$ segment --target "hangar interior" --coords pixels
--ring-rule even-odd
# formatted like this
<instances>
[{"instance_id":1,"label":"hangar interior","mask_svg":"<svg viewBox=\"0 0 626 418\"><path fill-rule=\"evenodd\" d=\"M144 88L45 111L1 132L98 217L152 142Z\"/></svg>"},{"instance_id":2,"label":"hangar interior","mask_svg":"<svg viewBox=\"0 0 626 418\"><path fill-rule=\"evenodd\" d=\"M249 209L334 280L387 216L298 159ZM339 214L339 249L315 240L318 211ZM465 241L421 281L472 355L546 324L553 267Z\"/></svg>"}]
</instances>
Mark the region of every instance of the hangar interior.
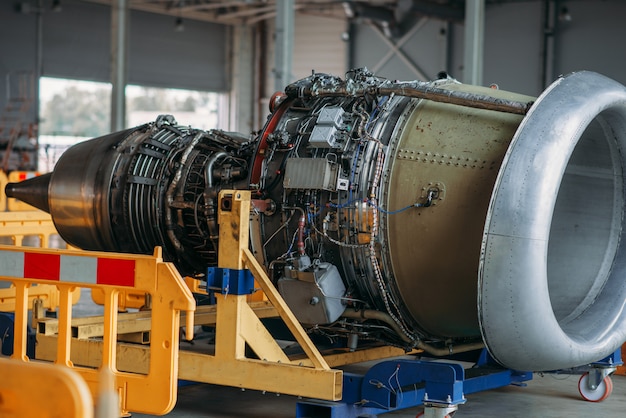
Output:
<instances>
[{"instance_id":1,"label":"hangar interior","mask_svg":"<svg viewBox=\"0 0 626 418\"><path fill-rule=\"evenodd\" d=\"M94 299L97 315L116 317L96 335L105 345L96 356L117 372L140 373L124 384L122 412L141 417L157 414L127 406L149 404L152 377L169 375L167 396L178 401L154 407L170 416L426 416L602 416L624 412L626 377L613 374L621 358L609 355L625 336L621 274L626 265L622 247L624 194L622 175L626 138L626 60L620 54L626 5L620 0L243 0L17 0L0 2L0 153L3 172L39 172L42 78L108 83L106 111L110 126L96 135L99 141L73 147L51 176L38 176L22 190L14 185L11 194L51 214L54 227L70 245L98 252L78 259L62 251L60 267L93 271L99 286L100 265L114 265L106 252L144 254L115 261L113 286L126 286L126 264L133 262L132 281L147 297L106 290L99 297L81 293L81 300ZM434 399L398 370L412 370L416 351L442 357L485 347L475 336L487 338L488 355L507 366L506 376L460 388L454 378L448 400ZM135 132L128 113L127 88L132 86L212 93L212 125L199 132L163 116ZM218 311L208 320L253 336L244 344L216 348L211 362L191 356L167 362L180 348L167 335L212 329L200 320L189 322L199 297L189 300L188 289L160 283L169 277L197 276L197 265L220 265L200 281L185 277L185 287L197 292L199 281ZM296 337L307 371L265 371L263 366L232 367L229 350L269 354L272 363L297 362L281 352L299 351L281 341L279 353L263 341L273 335L243 327L234 318L246 318L248 304L262 318L267 300L286 318L288 338ZM45 318L37 326L42 359L86 367L91 389L98 380L87 342L60 342L83 325L61 327ZM115 354L115 334L119 311L135 313L132 327L147 318L152 324L149 344L152 355L137 371L131 363L145 361L145 351ZM370 337L393 348L369 347L358 368L337 354L324 361L306 335L342 341L346 357ZM227 270L251 271L265 298L245 300L225 282L209 282ZM3 281L26 276L28 260L39 260L54 253L0 251ZM362 385L384 390L385 404L345 390L364 363L377 373ZM56 303L60 325L78 299L73 287L60 287L60 296L48 297L49 311ZM326 312L298 309L290 290L312 280L321 293L304 291L309 305L324 304ZM464 164L488 174L450 176L440 168L471 154ZM145 171L124 156L147 143L157 147L146 153ZM428 167L416 175L412 154L435 149L440 153L423 155ZM6 305L16 310L32 302L25 285L12 285L28 295ZM15 348L30 341L15 319ZM404 124L424 133L424 126L441 126L440 132L417 137ZM20 247L24 233L11 232L4 222L7 240ZM181 183L192 192L191 204L173 192ZM143 285L143 269L154 268L156 282ZM443 214L443 221L420 220L421 211ZM477 270L481 288L459 278ZM189 147L180 156L166 153L177 142ZM162 265L162 256L175 261L179 274ZM431 279L418 285L405 278L421 274ZM429 374L462 373L445 365ZM158 291L172 292L169 304L155 297ZM176 318L156 312L175 305ZM222 193L252 188L252 196ZM393 355L394 361L375 368L376 361ZM229 279L248 286L251 275ZM204 198L204 212L188 214ZM507 291L493 277L508 276ZM351 223L343 236L340 214ZM150 317L141 317L145 305L155 308ZM157 176L171 169L171 184ZM115 412L96 411L96 417L118 416ZM226 261L217 261L218 254L237 253ZM289 308L272 292L274 282ZM361 400L339 407L341 398ZM160 188L148 193L134 184ZM184 386L177 379L206 383ZM58 102L59 113L73 104ZM143 328L132 338L147 338ZM515 284L528 276L532 285ZM163 241L163 254L152 249ZM308 145L300 150L304 130ZM416 336L404 328L420 327ZM180 338L180 347L195 345ZM450 102L464 110L449 111ZM442 137L455 145L441 146Z\"/></svg>"},{"instance_id":2,"label":"hangar interior","mask_svg":"<svg viewBox=\"0 0 626 418\"><path fill-rule=\"evenodd\" d=\"M464 73L465 47L464 1L444 1L296 2L293 7L293 28L284 27L293 34L285 45L291 58L289 76L279 77L274 50L277 36L275 6L266 2L234 2L154 1L128 1L127 25L122 32L126 39L121 48L112 48L111 6L109 1L42 1L5 2L2 6L2 44L5 55L0 69L3 75L24 71L40 76L106 82L112 82L113 53L125 47L123 81L128 84L189 89L227 93L231 102L229 128L243 132L258 129L264 121L269 97L288 83L307 76L313 71L342 75L349 68L367 67L378 75L400 80L433 80L441 70L464 82L470 82ZM623 35L620 22L623 5L618 1L556 1L486 0L481 29L482 49L474 52L483 58L476 84L497 84L503 89L536 96L560 75L583 69L599 72L623 83L624 63L608 52L619 50L619 40ZM0 105L6 106L6 82L0 85ZM180 21L184 30L175 30Z\"/></svg>"}]
</instances>

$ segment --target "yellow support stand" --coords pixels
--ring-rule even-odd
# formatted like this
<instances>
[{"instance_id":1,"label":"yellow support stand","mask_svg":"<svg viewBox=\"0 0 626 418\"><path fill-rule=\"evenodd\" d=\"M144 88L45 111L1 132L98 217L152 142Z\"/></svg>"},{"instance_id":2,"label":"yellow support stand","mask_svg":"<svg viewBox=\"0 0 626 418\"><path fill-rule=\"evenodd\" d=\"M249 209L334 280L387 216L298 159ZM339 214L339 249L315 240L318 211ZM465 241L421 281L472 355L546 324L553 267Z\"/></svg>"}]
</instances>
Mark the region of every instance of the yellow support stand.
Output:
<instances>
[{"instance_id":1,"label":"yellow support stand","mask_svg":"<svg viewBox=\"0 0 626 418\"><path fill-rule=\"evenodd\" d=\"M218 217L220 231L218 268L240 270L249 269L267 298L295 337L307 356L305 360L291 361L260 321L248 304L247 295L217 294L216 342L214 356L181 351L179 375L182 379L225 385L328 400L340 400L342 395L343 372L330 368L307 334L288 307L262 268L248 249L250 201L250 191L220 191ZM259 359L247 358L245 354L246 343L254 352Z\"/></svg>"}]
</instances>

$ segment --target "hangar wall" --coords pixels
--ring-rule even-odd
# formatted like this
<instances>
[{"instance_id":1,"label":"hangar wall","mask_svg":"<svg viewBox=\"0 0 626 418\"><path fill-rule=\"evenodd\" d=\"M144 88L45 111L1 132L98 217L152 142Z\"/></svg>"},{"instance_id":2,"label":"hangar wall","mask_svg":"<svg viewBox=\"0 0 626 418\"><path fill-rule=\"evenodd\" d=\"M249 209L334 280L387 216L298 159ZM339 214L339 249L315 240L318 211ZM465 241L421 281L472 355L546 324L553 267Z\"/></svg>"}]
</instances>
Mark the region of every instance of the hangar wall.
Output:
<instances>
[{"instance_id":1,"label":"hangar wall","mask_svg":"<svg viewBox=\"0 0 626 418\"><path fill-rule=\"evenodd\" d=\"M312 71L343 76L348 69L348 59L349 43L343 37L348 30L348 23L342 18L302 14L295 12L295 32L293 41L292 62L292 73L290 78L292 81L309 76ZM269 99L275 93L274 86L274 41L275 23L271 18L262 22L255 35L258 41L255 53L257 57L256 62L259 68L255 77L259 77L260 84L257 88L259 93L259 102L254 111L255 116L252 124L231 122L231 129L247 132L261 127L267 117ZM238 101L239 97L231 97L232 101Z\"/></svg>"},{"instance_id":2,"label":"hangar wall","mask_svg":"<svg viewBox=\"0 0 626 418\"><path fill-rule=\"evenodd\" d=\"M295 31L293 43L292 73L290 78L292 81L309 76L312 71L338 75L342 76L348 70L348 53L349 47L348 42L342 40L342 36L347 30L347 22L342 19L295 13ZM263 44L261 53L265 52L265 57L263 61L265 78L263 95L268 98L274 93L273 70L274 63L273 58L274 52L273 37L275 26L273 20L267 20L265 31L270 35L265 37L266 42Z\"/></svg>"},{"instance_id":3,"label":"hangar wall","mask_svg":"<svg viewBox=\"0 0 626 418\"><path fill-rule=\"evenodd\" d=\"M539 1L506 2L487 5L485 14L484 79L485 84L496 83L503 89L533 95L539 94L544 88L543 74L545 65L547 72L546 78L549 82L562 74L583 69L596 71L613 78L622 83L626 83L626 58L619 52L623 49L620 44L626 36L626 28L622 21L626 11L626 2L613 0L597 1L584 0L551 2L546 31L545 2ZM446 70L457 79L463 79L463 24L449 24L443 21L430 18L413 37L402 46L402 52L430 78L435 77L439 71ZM373 68L388 51L389 47L369 24L360 24L353 27L352 65ZM419 78L397 54L380 69L380 75L402 79ZM572 20L560 15L564 8ZM446 53L446 44L450 48Z\"/></svg>"},{"instance_id":4,"label":"hangar wall","mask_svg":"<svg viewBox=\"0 0 626 418\"><path fill-rule=\"evenodd\" d=\"M46 76L108 82L110 78L110 7L73 0L64 0L61 12L52 12L49 8L39 11L32 6L19 11L14 1L0 1L0 109L4 108L6 97L5 79L8 73L18 71L29 71L36 75L37 51L38 15L41 19L41 56L42 76ZM159 87L178 88L224 92L229 90L228 48L229 40L227 26L213 23L185 20L185 31L176 32L172 17L131 10L130 17L128 56L128 83Z\"/></svg>"},{"instance_id":5,"label":"hangar wall","mask_svg":"<svg viewBox=\"0 0 626 418\"><path fill-rule=\"evenodd\" d=\"M503 89L534 95L539 94L547 83L563 73L584 69L595 70L626 84L626 59L622 57L620 41L626 36L626 30L621 21L626 11L626 2L614 0L529 1L487 4L485 20L484 76L485 84L496 83ZM398 39L385 39L369 23L356 21L349 25L343 19L296 13L292 79L307 76L312 70L342 75L348 68L365 66L381 75L396 79L433 79L441 69L463 80L463 25L432 18L410 17ZM232 64L240 51L234 45L233 30L224 25L185 19L185 31L175 33L173 17L131 11L128 83L227 92L233 90L232 79L237 70ZM106 6L74 0L63 0L63 11L56 13L46 9L42 14L42 75L108 81L110 45L109 27L110 9ZM34 70L37 62L37 11L32 9L27 13L17 12L15 2L0 2L0 78L15 70ZM251 129L258 129L265 118L267 101L273 92L272 72L273 60L273 20L269 18L250 31L250 44L253 57L252 85L254 104L246 123ZM393 52L393 46L412 30L411 34L399 48L403 56ZM0 81L0 108L4 106L5 85ZM559 19L559 14L565 7L572 20ZM551 6L547 17L545 8L546 4ZM344 33L351 35L346 42Z\"/></svg>"},{"instance_id":6,"label":"hangar wall","mask_svg":"<svg viewBox=\"0 0 626 418\"><path fill-rule=\"evenodd\" d=\"M346 21L335 18L326 18L318 16L296 14L296 29L294 43L293 63L292 68L294 80L309 76L312 70L325 73L342 75L347 69L347 42L342 39L342 35L346 30Z\"/></svg>"}]
</instances>

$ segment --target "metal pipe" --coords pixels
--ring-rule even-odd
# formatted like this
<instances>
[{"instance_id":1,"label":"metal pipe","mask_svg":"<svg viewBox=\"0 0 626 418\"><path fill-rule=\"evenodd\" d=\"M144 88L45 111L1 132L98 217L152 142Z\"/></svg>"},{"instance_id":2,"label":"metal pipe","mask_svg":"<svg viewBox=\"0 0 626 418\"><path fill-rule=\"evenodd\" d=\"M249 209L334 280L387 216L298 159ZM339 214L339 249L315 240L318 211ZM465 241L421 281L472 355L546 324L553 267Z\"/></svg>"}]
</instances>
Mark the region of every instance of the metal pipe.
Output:
<instances>
[{"instance_id":1,"label":"metal pipe","mask_svg":"<svg viewBox=\"0 0 626 418\"><path fill-rule=\"evenodd\" d=\"M408 337L401 329L399 326L387 313L380 311L368 309L364 310L358 310L346 309L341 316L345 318L365 320L369 319L378 320L386 323L406 342L412 345L416 343Z\"/></svg>"},{"instance_id":2,"label":"metal pipe","mask_svg":"<svg viewBox=\"0 0 626 418\"><path fill-rule=\"evenodd\" d=\"M218 231L216 215L214 207L215 205L215 190L213 190L213 168L218 159L225 157L229 157L228 153L222 151L213 155L210 159L205 168L205 187L204 198L205 202L204 211L205 209L206 222L209 232L209 238L213 244L214 247L217 248L217 240L219 236Z\"/></svg>"},{"instance_id":3,"label":"metal pipe","mask_svg":"<svg viewBox=\"0 0 626 418\"><path fill-rule=\"evenodd\" d=\"M376 93L383 96L395 94L407 97L419 98L438 102L458 105L468 107L514 114L525 115L529 110L534 102L520 102L511 100L507 100L485 95L444 89L435 87L427 83L410 83L410 85L396 84L391 87L380 87L376 89Z\"/></svg>"},{"instance_id":4,"label":"metal pipe","mask_svg":"<svg viewBox=\"0 0 626 418\"><path fill-rule=\"evenodd\" d=\"M421 341L417 343L416 348L422 349L428 353L435 356L447 356L466 352L479 350L485 348L485 346L483 342L470 343L457 345L450 345L445 348L438 348Z\"/></svg>"},{"instance_id":5,"label":"metal pipe","mask_svg":"<svg viewBox=\"0 0 626 418\"><path fill-rule=\"evenodd\" d=\"M184 248L174 233L172 208L174 207L174 198L173 196L178 184L182 177L182 171L186 164L188 158L194 148L205 135L204 131L200 131L193 139L184 151L179 162L179 167L167 190L166 197L167 207L165 211L165 222L167 231L167 235L175 249L180 252Z\"/></svg>"},{"instance_id":6,"label":"metal pipe","mask_svg":"<svg viewBox=\"0 0 626 418\"><path fill-rule=\"evenodd\" d=\"M303 215L299 218L298 227L298 241L297 245L298 253L301 257L302 256L306 255L305 251L304 238L304 230L306 222L305 216Z\"/></svg>"},{"instance_id":7,"label":"metal pipe","mask_svg":"<svg viewBox=\"0 0 626 418\"><path fill-rule=\"evenodd\" d=\"M445 348L441 348L435 347L422 341L416 343L403 333L397 324L387 313L375 310L358 310L358 311L346 309L341 316L345 318L366 320L369 319L378 320L386 323L406 342L411 344L415 347L421 349L430 354L436 356L444 356L483 349L485 346L483 342L478 342L456 345L450 345Z\"/></svg>"},{"instance_id":8,"label":"metal pipe","mask_svg":"<svg viewBox=\"0 0 626 418\"><path fill-rule=\"evenodd\" d=\"M298 241L297 246L299 255L305 255L304 236L304 228L306 224L306 215L303 209L300 207L295 206L293 207L284 206L283 209L290 210L298 210L301 214L298 224Z\"/></svg>"},{"instance_id":9,"label":"metal pipe","mask_svg":"<svg viewBox=\"0 0 626 418\"><path fill-rule=\"evenodd\" d=\"M480 109L523 115L527 114L533 103L502 99L487 95L451 90L435 87L431 83L423 82L409 82L405 83L388 83L377 86L370 86L366 88L348 89L343 85L330 88L315 88L308 86L289 86L284 90L289 97L333 97L348 96L357 97L369 95L388 96L393 94L406 97L416 98Z\"/></svg>"},{"instance_id":10,"label":"metal pipe","mask_svg":"<svg viewBox=\"0 0 626 418\"><path fill-rule=\"evenodd\" d=\"M213 179L212 170L214 165L218 159L223 157L227 157L230 155L227 153L222 151L215 154L211 158L207 164L205 170L205 176L206 188L207 190L213 186Z\"/></svg>"}]
</instances>

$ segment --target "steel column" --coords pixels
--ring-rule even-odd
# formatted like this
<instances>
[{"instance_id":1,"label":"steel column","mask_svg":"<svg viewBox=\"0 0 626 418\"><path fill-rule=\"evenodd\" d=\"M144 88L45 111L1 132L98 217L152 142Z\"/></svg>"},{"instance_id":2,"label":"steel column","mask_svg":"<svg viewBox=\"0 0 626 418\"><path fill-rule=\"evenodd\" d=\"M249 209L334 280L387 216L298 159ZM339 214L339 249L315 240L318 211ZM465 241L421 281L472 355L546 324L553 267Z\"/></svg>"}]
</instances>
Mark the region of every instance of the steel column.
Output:
<instances>
[{"instance_id":1,"label":"steel column","mask_svg":"<svg viewBox=\"0 0 626 418\"><path fill-rule=\"evenodd\" d=\"M238 25L233 28L233 39L234 43L233 50L233 82L231 92L231 111L230 109L231 121L230 126L238 132L252 132L254 129L254 107L256 103L254 96L255 87L254 44L254 34L255 30L252 26L246 25Z\"/></svg>"},{"instance_id":2,"label":"steel column","mask_svg":"<svg viewBox=\"0 0 626 418\"><path fill-rule=\"evenodd\" d=\"M282 91L284 87L291 82L293 46L294 28L295 12L295 0L277 0L276 4L275 37L275 59L274 78L275 82L274 87L275 91Z\"/></svg>"},{"instance_id":3,"label":"steel column","mask_svg":"<svg viewBox=\"0 0 626 418\"><path fill-rule=\"evenodd\" d=\"M111 78L112 87L111 110L111 131L115 132L124 129L125 125L125 90L127 79L127 36L129 7L127 0L117 0L111 7Z\"/></svg>"},{"instance_id":4,"label":"steel column","mask_svg":"<svg viewBox=\"0 0 626 418\"><path fill-rule=\"evenodd\" d=\"M465 84L482 85L483 69L484 20L485 12L485 0L466 0L465 25L465 38L464 61L464 75L463 80Z\"/></svg>"}]
</instances>

